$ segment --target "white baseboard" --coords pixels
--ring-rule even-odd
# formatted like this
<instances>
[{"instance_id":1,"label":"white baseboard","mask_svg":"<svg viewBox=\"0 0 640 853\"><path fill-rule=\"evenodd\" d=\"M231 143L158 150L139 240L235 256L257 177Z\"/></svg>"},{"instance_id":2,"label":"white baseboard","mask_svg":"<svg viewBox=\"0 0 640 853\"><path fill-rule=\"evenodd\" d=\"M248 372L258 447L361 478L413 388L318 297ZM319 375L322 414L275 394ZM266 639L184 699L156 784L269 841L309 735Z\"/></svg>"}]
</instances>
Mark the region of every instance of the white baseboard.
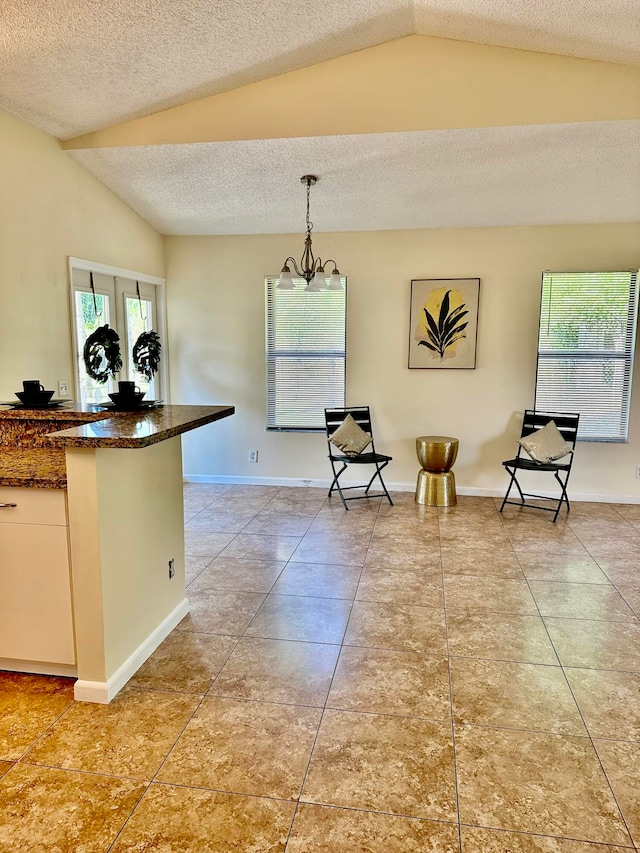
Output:
<instances>
[{"instance_id":1,"label":"white baseboard","mask_svg":"<svg viewBox=\"0 0 640 853\"><path fill-rule=\"evenodd\" d=\"M74 698L79 701L108 704L148 658L179 623L189 612L188 600L184 598L180 603L148 636L125 662L119 667L117 671L104 682L94 681L78 680L74 687Z\"/></svg>"},{"instance_id":2,"label":"white baseboard","mask_svg":"<svg viewBox=\"0 0 640 853\"><path fill-rule=\"evenodd\" d=\"M314 479L275 477L249 477L226 475L200 475L190 474L183 477L185 483L253 485L264 485L286 487L312 487L328 489L331 483L331 479ZM632 504L640 504L640 496L636 495L589 493L576 493L570 491L570 501L581 502L594 502ZM457 495L503 498L507 483L503 489L470 487L471 486L457 486ZM388 491L403 492L414 492L416 487L415 482L407 483L387 482ZM355 484L350 481L344 480L345 485ZM548 497L558 496L549 491Z\"/></svg>"},{"instance_id":3,"label":"white baseboard","mask_svg":"<svg viewBox=\"0 0 640 853\"><path fill-rule=\"evenodd\" d=\"M77 666L71 665L13 659L0 658L0 670L4 670L8 671L66 677L77 677Z\"/></svg>"}]
</instances>

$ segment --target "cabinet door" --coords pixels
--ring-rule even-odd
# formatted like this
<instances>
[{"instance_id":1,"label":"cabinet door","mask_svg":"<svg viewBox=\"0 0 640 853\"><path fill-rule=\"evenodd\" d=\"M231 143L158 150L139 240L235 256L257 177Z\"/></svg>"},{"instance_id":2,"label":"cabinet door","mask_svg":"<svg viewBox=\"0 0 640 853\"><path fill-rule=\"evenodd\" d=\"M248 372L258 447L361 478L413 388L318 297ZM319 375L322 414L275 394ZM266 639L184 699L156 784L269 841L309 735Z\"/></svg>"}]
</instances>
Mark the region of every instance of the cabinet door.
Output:
<instances>
[{"instance_id":1,"label":"cabinet door","mask_svg":"<svg viewBox=\"0 0 640 853\"><path fill-rule=\"evenodd\" d=\"M74 665L75 659L67 532L67 527L27 524L0 524L0 658L67 664Z\"/></svg>"}]
</instances>

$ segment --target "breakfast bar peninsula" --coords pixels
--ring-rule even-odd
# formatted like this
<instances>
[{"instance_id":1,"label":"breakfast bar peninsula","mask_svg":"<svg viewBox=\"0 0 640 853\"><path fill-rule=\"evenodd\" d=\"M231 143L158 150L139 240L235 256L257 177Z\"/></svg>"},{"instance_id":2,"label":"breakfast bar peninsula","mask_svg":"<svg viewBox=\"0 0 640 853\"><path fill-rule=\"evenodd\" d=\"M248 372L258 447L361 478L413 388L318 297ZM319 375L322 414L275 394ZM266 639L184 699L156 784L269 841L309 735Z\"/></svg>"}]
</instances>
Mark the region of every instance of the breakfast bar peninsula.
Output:
<instances>
[{"instance_id":1,"label":"breakfast bar peninsula","mask_svg":"<svg viewBox=\"0 0 640 853\"><path fill-rule=\"evenodd\" d=\"M83 411L71 404L57 409L0 409L0 669L76 676L75 699L108 703L189 610L185 594L181 434L234 414L234 406L172 406L128 412Z\"/></svg>"}]
</instances>

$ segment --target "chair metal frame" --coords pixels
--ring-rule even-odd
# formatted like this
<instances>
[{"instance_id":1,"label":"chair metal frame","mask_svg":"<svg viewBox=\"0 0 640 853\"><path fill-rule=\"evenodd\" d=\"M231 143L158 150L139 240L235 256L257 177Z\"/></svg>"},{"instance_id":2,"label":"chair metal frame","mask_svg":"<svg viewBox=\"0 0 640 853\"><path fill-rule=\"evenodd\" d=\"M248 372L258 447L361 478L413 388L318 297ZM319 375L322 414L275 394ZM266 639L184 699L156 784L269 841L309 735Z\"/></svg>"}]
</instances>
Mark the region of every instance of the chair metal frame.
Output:
<instances>
[{"instance_id":1,"label":"chair metal frame","mask_svg":"<svg viewBox=\"0 0 640 853\"><path fill-rule=\"evenodd\" d=\"M567 461L559 460L555 462L541 463L521 454L526 453L520 445L515 458L501 462L510 476L509 485L500 509L501 514L506 504L526 507L555 513L552 522L556 522L561 508L564 502L569 513L570 507L567 491L567 486L573 462L580 415L576 413L525 410L520 439L524 438L553 420L564 439L572 445L572 450ZM517 479L517 471L547 472L553 474L561 489L560 498L524 492ZM554 506L541 506L527 502L524 498L535 498L539 500L553 502ZM508 500L511 490L515 484L521 500Z\"/></svg>"},{"instance_id":2,"label":"chair metal frame","mask_svg":"<svg viewBox=\"0 0 640 853\"><path fill-rule=\"evenodd\" d=\"M329 457L334 475L328 494L330 498L334 489L338 491L345 510L350 510L346 502L355 500L386 497L391 506L393 503L382 477L381 471L393 460L391 456L378 453L375 448L371 420L370 410L368 406L338 408L325 408L325 419ZM331 437L349 414L363 430L371 436L371 444L367 446L366 451L371 448L370 452L365 452L355 455L348 455L338 452L336 447L331 442ZM375 471L365 488L365 494L346 497L343 492L352 489L362 489L364 485L340 486L339 478L350 464L360 465L365 464L371 464L375 466ZM382 489L382 493L368 493L377 477Z\"/></svg>"}]
</instances>

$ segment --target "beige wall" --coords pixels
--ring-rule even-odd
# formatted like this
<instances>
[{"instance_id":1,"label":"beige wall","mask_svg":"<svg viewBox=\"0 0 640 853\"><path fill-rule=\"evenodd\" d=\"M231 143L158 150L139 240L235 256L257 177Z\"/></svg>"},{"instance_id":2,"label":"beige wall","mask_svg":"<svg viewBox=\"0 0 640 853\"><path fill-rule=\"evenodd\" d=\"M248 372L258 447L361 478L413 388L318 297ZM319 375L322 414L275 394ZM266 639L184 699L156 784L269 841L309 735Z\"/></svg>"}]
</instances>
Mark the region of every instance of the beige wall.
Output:
<instances>
[{"instance_id":1,"label":"beige wall","mask_svg":"<svg viewBox=\"0 0 640 853\"><path fill-rule=\"evenodd\" d=\"M373 405L379 447L394 456L387 480L412 487L416 476L415 436L439 432L459 436L461 444L456 470L459 487L486 493L502 490L505 481L500 462L514 451L518 413L533 403L541 271L545 269L589 270L637 267L640 263L640 224L598 226L533 227L363 233L318 234L313 241L319 255L335 257L349 278L348 313L348 403ZM285 256L302 250L301 235L233 237L166 237L172 388L174 402L234 403L237 416L185 436L185 475L327 479L328 469L325 440L319 435L265 433L264 275L278 271ZM477 369L469 371L407 369L410 278L477 277L481 278ZM635 467L640 464L640 360L635 381L630 441L627 445L580 444L573 476L573 494L623 497L640 500L640 480L635 478ZM247 463L249 449L259 449L259 464Z\"/></svg>"},{"instance_id":2,"label":"beige wall","mask_svg":"<svg viewBox=\"0 0 640 853\"><path fill-rule=\"evenodd\" d=\"M49 388L56 388L55 382L60 379L72 380L69 315L67 256L74 256L161 276L165 275L161 236L93 176L62 150L57 140L5 112L0 111L0 400L11 398L24 378L38 378Z\"/></svg>"},{"instance_id":3,"label":"beige wall","mask_svg":"<svg viewBox=\"0 0 640 853\"><path fill-rule=\"evenodd\" d=\"M630 66L418 35L412 35L162 111L66 141L64 148L83 148L315 136L472 127L482 127L630 119L640 116L640 71Z\"/></svg>"}]
</instances>

